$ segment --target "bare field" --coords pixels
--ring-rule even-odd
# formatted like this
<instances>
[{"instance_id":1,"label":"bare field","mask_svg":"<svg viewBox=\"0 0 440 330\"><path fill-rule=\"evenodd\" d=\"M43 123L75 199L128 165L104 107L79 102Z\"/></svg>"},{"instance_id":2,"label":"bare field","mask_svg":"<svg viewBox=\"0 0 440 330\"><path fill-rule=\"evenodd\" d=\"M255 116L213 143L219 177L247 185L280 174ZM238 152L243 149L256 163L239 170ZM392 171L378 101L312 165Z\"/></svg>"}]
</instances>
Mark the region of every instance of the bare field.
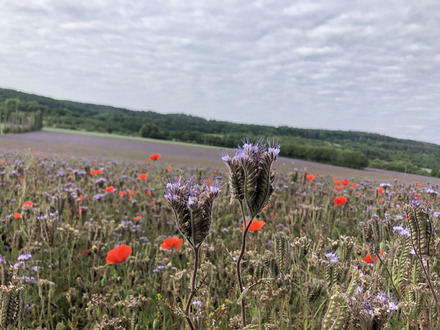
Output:
<instances>
[{"instance_id":1,"label":"bare field","mask_svg":"<svg viewBox=\"0 0 440 330\"><path fill-rule=\"evenodd\" d=\"M29 151L33 153L48 153L68 157L102 157L130 161L147 161L150 154L159 153L163 155L157 163L169 166L180 165L217 168L224 167L223 163L220 159L219 149L196 145L192 146L187 144L169 143L163 141L153 142L149 140L132 139L113 137L105 137L82 134L43 131L19 134L0 135L0 150L20 150L24 152ZM277 171L290 172L295 168L301 171L306 171L310 173L338 177L345 177L360 180L369 180L389 182L395 179L405 183L420 182L434 182L440 184L440 179L431 177L374 169L357 170L300 160L281 157L276 164Z\"/></svg>"}]
</instances>

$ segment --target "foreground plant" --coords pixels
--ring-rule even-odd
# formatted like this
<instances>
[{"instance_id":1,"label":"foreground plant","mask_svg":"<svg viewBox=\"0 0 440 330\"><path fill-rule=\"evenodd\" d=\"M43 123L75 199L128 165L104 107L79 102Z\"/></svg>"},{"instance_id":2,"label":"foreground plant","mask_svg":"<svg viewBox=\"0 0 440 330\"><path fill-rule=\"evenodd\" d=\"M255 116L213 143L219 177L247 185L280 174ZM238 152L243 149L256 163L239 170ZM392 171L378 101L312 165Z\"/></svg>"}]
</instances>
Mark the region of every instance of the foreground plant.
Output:
<instances>
[{"instance_id":1,"label":"foreground plant","mask_svg":"<svg viewBox=\"0 0 440 330\"><path fill-rule=\"evenodd\" d=\"M178 228L191 246L194 253L194 266L191 284L191 291L187 301L184 313L187 321L191 329L195 329L194 325L190 317L189 308L190 310L191 301L198 289L196 285L196 281L199 259L199 250L204 240L209 234L212 222L212 210L213 202L220 191L215 182L212 186L205 183L198 185L193 183L192 179L183 184L180 176L173 182L167 183L164 196L172 208Z\"/></svg>"},{"instance_id":2,"label":"foreground plant","mask_svg":"<svg viewBox=\"0 0 440 330\"><path fill-rule=\"evenodd\" d=\"M411 245L423 271L427 280L431 292L435 301L438 313L440 316L440 303L431 278L430 265L430 260L434 254L433 248L434 242L433 235L434 233L426 204L415 201L410 205L406 205L405 210L410 225Z\"/></svg>"},{"instance_id":3,"label":"foreground plant","mask_svg":"<svg viewBox=\"0 0 440 330\"><path fill-rule=\"evenodd\" d=\"M241 261L244 255L246 244L246 236L252 225L255 217L259 214L268 203L273 190L274 175L272 171L272 164L276 160L280 150L280 145L270 145L267 148L260 139L254 144L246 141L242 147L238 147L233 158L227 153L222 154L222 159L229 168L231 195L232 200L236 199L239 203L242 215L243 227L241 250L236 263L236 268L237 278L241 295L244 290L241 275ZM241 302L242 323L244 328L246 325L246 310L244 297L242 297ZM249 221L246 221L246 213L249 213ZM248 211L245 211L245 204Z\"/></svg>"}]
</instances>

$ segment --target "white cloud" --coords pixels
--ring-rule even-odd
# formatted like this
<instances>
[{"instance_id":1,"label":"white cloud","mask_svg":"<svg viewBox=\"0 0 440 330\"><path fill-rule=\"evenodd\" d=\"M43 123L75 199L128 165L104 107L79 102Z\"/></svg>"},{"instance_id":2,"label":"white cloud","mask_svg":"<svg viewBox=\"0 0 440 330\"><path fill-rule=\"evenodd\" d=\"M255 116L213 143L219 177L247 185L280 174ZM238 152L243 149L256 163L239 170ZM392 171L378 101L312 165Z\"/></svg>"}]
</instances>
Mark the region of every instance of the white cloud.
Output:
<instances>
[{"instance_id":1,"label":"white cloud","mask_svg":"<svg viewBox=\"0 0 440 330\"><path fill-rule=\"evenodd\" d=\"M180 112L224 120L301 127L361 130L440 143L440 136L433 127L440 125L440 111L436 108L440 101L440 26L437 15L440 5L434 0L417 3L395 1L273 1L269 0L247 1L169 1L73 0L17 1L8 0L0 2L0 86L13 88L54 97L164 112Z\"/></svg>"}]
</instances>

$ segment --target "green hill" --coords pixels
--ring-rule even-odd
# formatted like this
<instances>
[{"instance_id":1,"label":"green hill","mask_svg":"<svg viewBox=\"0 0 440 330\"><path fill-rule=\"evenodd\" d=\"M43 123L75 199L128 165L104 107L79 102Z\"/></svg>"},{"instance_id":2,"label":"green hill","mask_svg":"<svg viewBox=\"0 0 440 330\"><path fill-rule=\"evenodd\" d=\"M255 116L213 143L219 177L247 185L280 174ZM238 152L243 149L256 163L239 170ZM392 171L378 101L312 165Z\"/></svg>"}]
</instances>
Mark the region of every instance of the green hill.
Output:
<instances>
[{"instance_id":1,"label":"green hill","mask_svg":"<svg viewBox=\"0 0 440 330\"><path fill-rule=\"evenodd\" d=\"M338 131L296 128L284 126L276 127L261 125L251 125L204 119L199 117L181 114L161 114L150 111L136 111L109 106L58 100L8 89L0 89L0 118L4 118L1 113L15 111L4 102L16 104L16 111L29 114L39 112L43 114L43 125L49 127L102 132L188 142L225 147L236 147L245 136L253 139L264 136L276 139L282 143L282 156L304 159L336 165L355 168L372 167L411 173L440 176L440 146L436 144L393 138L378 134L352 131Z\"/></svg>"}]
</instances>

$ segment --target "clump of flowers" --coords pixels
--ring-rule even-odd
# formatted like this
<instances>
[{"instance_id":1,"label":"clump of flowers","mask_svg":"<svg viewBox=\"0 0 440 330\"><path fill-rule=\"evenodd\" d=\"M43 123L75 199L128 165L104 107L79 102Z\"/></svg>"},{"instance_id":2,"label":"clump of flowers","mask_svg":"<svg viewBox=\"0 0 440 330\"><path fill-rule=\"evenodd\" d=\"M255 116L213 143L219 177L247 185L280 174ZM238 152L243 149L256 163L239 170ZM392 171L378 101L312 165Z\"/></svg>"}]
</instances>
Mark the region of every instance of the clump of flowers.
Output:
<instances>
[{"instance_id":1,"label":"clump of flowers","mask_svg":"<svg viewBox=\"0 0 440 330\"><path fill-rule=\"evenodd\" d=\"M241 295L244 290L241 278L241 271L240 266L245 250L247 232L252 228L254 219L263 209L268 204L270 196L274 190L274 175L272 171L272 167L273 163L277 158L280 151L280 144L271 143L266 147L260 139L254 143L246 140L243 145L238 147L233 157L224 152L222 155L222 159L229 168L229 182L231 190L231 200L235 199L239 202L242 214L243 225L242 244L241 251L236 264L236 269L240 292ZM246 318L245 299L241 299L242 321L242 325L246 328ZM246 222L246 215L245 206L246 206L251 219Z\"/></svg>"},{"instance_id":2,"label":"clump of flowers","mask_svg":"<svg viewBox=\"0 0 440 330\"><path fill-rule=\"evenodd\" d=\"M168 202L174 214L178 229L189 243L193 249L195 257L193 275L191 285L191 292L186 304L185 313L186 319L191 329L195 329L194 325L190 317L189 312L191 301L197 291L196 284L196 278L199 260L199 250L201 245L210 232L212 220L212 211L214 199L218 196L220 190L217 185L216 181L209 185L205 182L201 184L194 184L193 178L184 183L181 177L177 177L173 182L167 182L164 197ZM160 247L167 248L172 246L180 248L181 242L171 241L165 241Z\"/></svg>"}]
</instances>

